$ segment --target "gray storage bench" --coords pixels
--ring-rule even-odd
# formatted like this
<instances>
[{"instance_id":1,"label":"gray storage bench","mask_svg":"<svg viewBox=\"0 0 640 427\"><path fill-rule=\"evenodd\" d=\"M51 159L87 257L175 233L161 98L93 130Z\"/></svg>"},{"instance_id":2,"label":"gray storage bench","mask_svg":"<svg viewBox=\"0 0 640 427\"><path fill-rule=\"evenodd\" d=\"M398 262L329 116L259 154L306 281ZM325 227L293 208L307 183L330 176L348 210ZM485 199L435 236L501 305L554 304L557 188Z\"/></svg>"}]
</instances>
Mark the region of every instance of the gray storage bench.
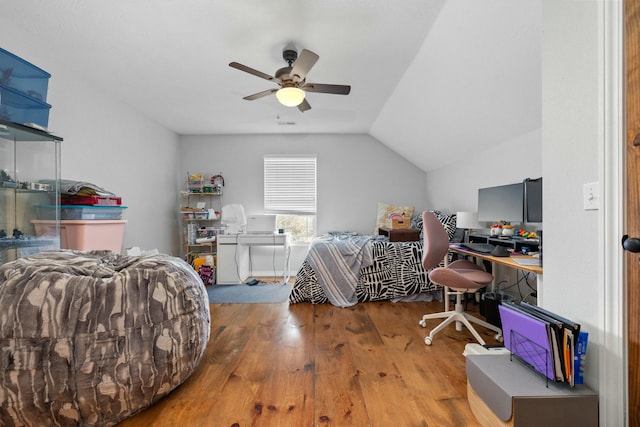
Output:
<instances>
[{"instance_id":1,"label":"gray storage bench","mask_svg":"<svg viewBox=\"0 0 640 427\"><path fill-rule=\"evenodd\" d=\"M598 426L598 394L582 384L571 388L566 384L548 381L541 375L515 358L511 359L510 354L468 354L466 360L466 370L468 382L468 400L472 411L482 426L547 427L567 427L576 426L583 427Z\"/></svg>"}]
</instances>

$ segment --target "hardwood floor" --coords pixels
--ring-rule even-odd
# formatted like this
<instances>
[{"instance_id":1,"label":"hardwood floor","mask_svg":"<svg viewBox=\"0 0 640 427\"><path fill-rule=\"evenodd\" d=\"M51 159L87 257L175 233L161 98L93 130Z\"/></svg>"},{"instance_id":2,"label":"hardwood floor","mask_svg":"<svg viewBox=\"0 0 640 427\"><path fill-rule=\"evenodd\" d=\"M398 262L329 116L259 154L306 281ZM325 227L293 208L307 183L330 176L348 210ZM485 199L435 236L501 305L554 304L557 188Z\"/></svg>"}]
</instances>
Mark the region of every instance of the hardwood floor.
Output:
<instances>
[{"instance_id":1,"label":"hardwood floor","mask_svg":"<svg viewBox=\"0 0 640 427\"><path fill-rule=\"evenodd\" d=\"M428 321L426 330L417 324L424 313L442 311L442 302L422 303L359 303L352 308L340 308L329 305L295 304L211 304L211 339L199 367L185 383L147 410L119 424L123 427L154 426L203 426L212 427L251 426L297 427L302 426L479 426L467 404L464 346L474 339L468 331L456 332L453 325L436 335L432 346L424 345L424 337L439 321ZM488 342L494 342L492 332L477 328ZM469 312L477 311L477 305L469 304Z\"/></svg>"}]
</instances>

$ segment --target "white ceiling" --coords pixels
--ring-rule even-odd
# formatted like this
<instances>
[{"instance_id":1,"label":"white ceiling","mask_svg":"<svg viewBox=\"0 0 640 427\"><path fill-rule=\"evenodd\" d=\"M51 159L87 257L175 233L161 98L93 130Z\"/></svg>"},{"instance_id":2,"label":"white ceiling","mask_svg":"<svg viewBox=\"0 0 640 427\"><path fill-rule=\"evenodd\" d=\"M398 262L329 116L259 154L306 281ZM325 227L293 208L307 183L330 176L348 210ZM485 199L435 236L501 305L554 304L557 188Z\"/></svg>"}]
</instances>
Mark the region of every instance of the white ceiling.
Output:
<instances>
[{"instance_id":1,"label":"white ceiling","mask_svg":"<svg viewBox=\"0 0 640 427\"><path fill-rule=\"evenodd\" d=\"M456 144L463 150L480 150L539 128L541 120L540 0L158 0L97 1L79 0L7 0L0 7L0 19L20 29L42 51L49 52L52 60L63 61L67 70L139 110L178 134L279 133L369 133L426 171L450 162L449 149L432 149ZM286 64L282 58L282 49L289 44L314 51L321 57L306 77L309 82L352 85L349 96L309 93L306 97L313 108L305 113L279 105L274 96L246 102L241 97L274 87L273 83L228 67L233 60L271 75Z\"/></svg>"}]
</instances>

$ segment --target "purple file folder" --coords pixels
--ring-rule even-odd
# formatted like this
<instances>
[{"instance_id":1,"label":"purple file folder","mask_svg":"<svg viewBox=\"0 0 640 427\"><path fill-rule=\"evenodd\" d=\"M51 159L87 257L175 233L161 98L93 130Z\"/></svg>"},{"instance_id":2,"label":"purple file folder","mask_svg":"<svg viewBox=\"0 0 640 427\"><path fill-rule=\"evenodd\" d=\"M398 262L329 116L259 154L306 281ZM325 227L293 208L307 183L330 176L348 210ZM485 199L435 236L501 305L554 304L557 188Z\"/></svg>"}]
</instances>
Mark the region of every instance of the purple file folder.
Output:
<instances>
[{"instance_id":1,"label":"purple file folder","mask_svg":"<svg viewBox=\"0 0 640 427\"><path fill-rule=\"evenodd\" d=\"M555 380L553 354L550 346L550 342L548 330L549 326L547 322L534 318L522 313L513 310L504 305L498 306L501 318L504 342L506 348L525 362L529 364L537 371L544 375L551 380Z\"/></svg>"}]
</instances>

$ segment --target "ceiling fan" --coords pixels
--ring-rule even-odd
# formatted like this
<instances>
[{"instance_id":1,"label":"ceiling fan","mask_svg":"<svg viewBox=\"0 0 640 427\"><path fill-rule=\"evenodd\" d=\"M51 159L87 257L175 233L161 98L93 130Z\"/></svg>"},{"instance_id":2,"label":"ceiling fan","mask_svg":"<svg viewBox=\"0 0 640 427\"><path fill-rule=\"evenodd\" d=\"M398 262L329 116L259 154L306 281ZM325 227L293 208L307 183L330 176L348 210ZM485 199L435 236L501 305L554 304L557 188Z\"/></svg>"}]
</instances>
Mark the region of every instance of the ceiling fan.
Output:
<instances>
[{"instance_id":1,"label":"ceiling fan","mask_svg":"<svg viewBox=\"0 0 640 427\"><path fill-rule=\"evenodd\" d=\"M345 85L323 84L306 82L306 76L309 71L315 64L318 60L319 56L313 52L303 49L299 56L295 50L289 49L283 50L283 58L288 64L288 66L281 68L272 76L236 62L231 62L229 66L256 76L274 82L281 87L266 90L244 97L245 100L255 100L275 93L278 100L281 104L291 107L297 106L301 113L312 108L305 98L305 92L311 92L346 95L350 93L351 86Z\"/></svg>"}]
</instances>

